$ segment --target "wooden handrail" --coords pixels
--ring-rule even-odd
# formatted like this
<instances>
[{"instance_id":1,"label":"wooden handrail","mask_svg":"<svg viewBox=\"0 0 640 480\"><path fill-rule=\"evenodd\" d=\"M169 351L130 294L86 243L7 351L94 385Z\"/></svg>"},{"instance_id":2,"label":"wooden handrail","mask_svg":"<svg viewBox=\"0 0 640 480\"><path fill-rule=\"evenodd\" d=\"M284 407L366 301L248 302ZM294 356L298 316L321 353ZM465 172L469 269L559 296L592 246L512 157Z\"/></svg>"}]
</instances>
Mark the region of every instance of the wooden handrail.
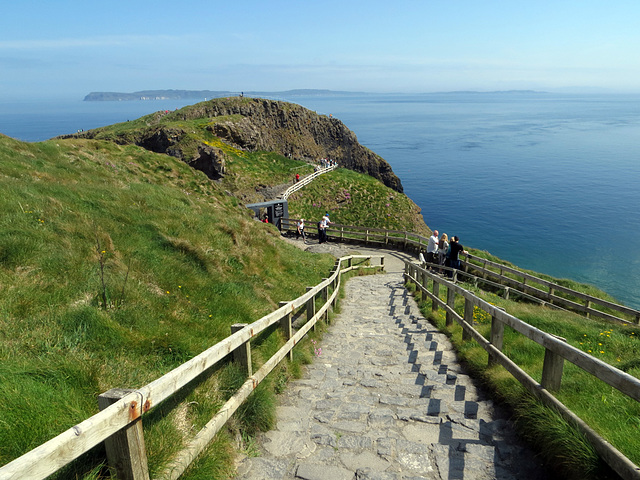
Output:
<instances>
[{"instance_id":1,"label":"wooden handrail","mask_svg":"<svg viewBox=\"0 0 640 480\"><path fill-rule=\"evenodd\" d=\"M327 300L298 332L276 353L277 361L272 358L257 372L250 376L241 388L177 458L163 478L177 478L190 462L185 463L185 459L193 459L208 443L207 438L211 439L246 397L304 336L336 301L342 273L359 268L384 268L384 255L352 255L338 259L331 275L299 297L283 304L280 308L241 329L163 376L140 388L132 391L89 418L0 468L0 480L15 480L27 478L31 480L44 479L102 442L128 428L152 408L178 391L197 377L272 325L288 318L290 329L291 314L306 306L309 301L320 295ZM367 260L380 259L380 265L352 264L354 259ZM136 477L129 474L125 478L148 478L148 472L146 477ZM333 290L329 296L328 289Z\"/></svg>"},{"instance_id":2,"label":"wooden handrail","mask_svg":"<svg viewBox=\"0 0 640 480\"><path fill-rule=\"evenodd\" d=\"M414 282L424 297L431 299L433 310L444 308L447 314L447 324L453 319L463 327L463 339L474 339L489 355L489 362L501 364L530 392L546 404L558 410L563 417L576 425L586 436L603 459L620 475L626 479L640 479L640 468L604 439L556 398L551 392L560 388L563 370L562 363L566 360L636 401L640 401L640 380L568 344L562 339L538 329L497 307L485 301L459 286L405 259L405 280ZM506 325L545 348L545 353L542 382L538 383L516 364L502 353L502 328ZM473 311L476 306L492 316L491 340L487 340L482 334L473 328ZM453 308L456 294L465 298L465 313L462 318ZM440 286L445 286L449 294L446 303L438 297ZM433 293L428 290L427 281L432 281Z\"/></svg>"},{"instance_id":3,"label":"wooden handrail","mask_svg":"<svg viewBox=\"0 0 640 480\"><path fill-rule=\"evenodd\" d=\"M640 310L635 309L583 293L540 278L520 270L469 254L461 254L461 262L463 267L476 268L500 281L504 281L513 287L517 287L523 295L537 298L544 302L565 307L583 313L588 317L595 316L611 321L625 323L632 323L628 320L596 309L593 306L600 306L633 317L633 323L640 324ZM426 248L428 238L418 234L402 231L338 224L331 224L327 234L332 241L360 241L366 244L377 244L394 247L404 251L419 252ZM295 230L297 219L283 218L283 231ZM518 276L522 277L523 281L519 282L503 274L486 269L487 266ZM559 292L570 295L584 302L583 304L555 295ZM528 281L546 286L550 291L545 292L525 283ZM482 265L471 263L472 259ZM444 267L433 265L438 268Z\"/></svg>"},{"instance_id":4,"label":"wooden handrail","mask_svg":"<svg viewBox=\"0 0 640 480\"><path fill-rule=\"evenodd\" d=\"M282 200L287 200L290 195L296 191L307 185L316 178L320 175L332 171L338 167L337 163L330 166L316 171L290 186L281 196Z\"/></svg>"}]
</instances>

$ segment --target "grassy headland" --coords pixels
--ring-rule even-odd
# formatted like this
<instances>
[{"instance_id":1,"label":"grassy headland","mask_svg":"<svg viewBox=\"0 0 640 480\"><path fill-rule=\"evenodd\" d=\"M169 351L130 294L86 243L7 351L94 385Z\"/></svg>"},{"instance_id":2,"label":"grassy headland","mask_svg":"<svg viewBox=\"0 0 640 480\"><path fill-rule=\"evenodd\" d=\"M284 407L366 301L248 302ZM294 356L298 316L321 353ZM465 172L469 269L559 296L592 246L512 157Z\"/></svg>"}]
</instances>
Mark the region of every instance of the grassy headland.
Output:
<instances>
[{"instance_id":1,"label":"grassy headland","mask_svg":"<svg viewBox=\"0 0 640 480\"><path fill-rule=\"evenodd\" d=\"M180 122L180 129L192 131L193 149L203 144L225 152L225 176L216 182L177 158L152 152L128 142L69 138L29 144L0 135L0 207L3 211L0 228L0 466L12 460L97 412L97 395L115 387L136 388L152 381L230 334L230 324L254 321L278 306L279 301L293 299L328 275L333 265L332 257L303 252L284 243L275 227L254 221L242 202L254 198L260 189L291 182L296 172L311 173L313 165L274 153L244 151L218 139L208 128L215 119ZM231 367L226 367L184 394L183 404L166 415L161 405L145 421L145 434L151 471L157 473L185 439L205 423L244 377ZM294 362L283 365L237 414L231 426L246 446L255 430L269 428L273 413L272 396L309 356L305 348L296 351ZM225 478L232 473L232 438L224 433L187 477ZM91 455L59 473L57 478L98 478L106 472ZM390 189L365 175L343 170L335 178L348 179L354 191L389 194ZM253 342L258 364L276 350L283 340L277 332ZM394 211L400 228L414 229L416 207L403 196ZM144 118L102 130L134 135L149 119ZM357 212L346 219L357 221Z\"/></svg>"}]
</instances>

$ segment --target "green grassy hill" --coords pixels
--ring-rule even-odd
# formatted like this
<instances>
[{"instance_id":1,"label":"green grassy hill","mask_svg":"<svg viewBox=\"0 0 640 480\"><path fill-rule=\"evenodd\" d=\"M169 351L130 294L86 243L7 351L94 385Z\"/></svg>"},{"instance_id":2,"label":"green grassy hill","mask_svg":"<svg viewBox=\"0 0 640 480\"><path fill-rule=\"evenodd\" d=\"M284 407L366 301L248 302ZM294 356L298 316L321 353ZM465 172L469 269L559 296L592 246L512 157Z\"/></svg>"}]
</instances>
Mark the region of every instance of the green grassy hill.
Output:
<instances>
[{"instance_id":1,"label":"green grassy hill","mask_svg":"<svg viewBox=\"0 0 640 480\"><path fill-rule=\"evenodd\" d=\"M121 139L147 127L150 118L145 118L100 129L106 140L71 137L30 144L0 135L0 209L0 377L0 465L5 464L97 412L97 395L114 387L135 388L144 385L229 335L231 323L251 323L278 306L278 302L300 296L308 285L318 284L331 270L334 258L304 252L283 242L275 227L255 221L242 203L261 199L263 189L292 182L295 173L311 174L313 165L274 153L239 149L211 134L210 120L196 119L178 122L180 130L193 132L180 144L187 152L209 147L224 152L225 175L215 182L180 158L153 152ZM291 201L292 214L319 215L329 208L345 222L367 224L366 211L373 208L391 212L379 225L410 230L427 229L417 207L408 198L368 176L342 168ZM188 393L194 411L171 413L165 419L150 420L146 437L152 474L180 447L185 422L198 426L206 422L241 376L225 370L208 381L210 393ZM202 467L194 469L193 477L224 478L231 470L231 440L222 438ZM269 425L269 408L259 415L254 412L269 401L263 398L241 411L231 427L244 435ZM57 478L98 478L105 472L89 457L61 472ZM282 340L277 333L256 343L258 363L263 349L265 358ZM302 350L294 364L280 369L270 388L292 375L306 355ZM313 208L311 198L317 194L320 204ZM347 187L352 197L344 202Z\"/></svg>"},{"instance_id":2,"label":"green grassy hill","mask_svg":"<svg viewBox=\"0 0 640 480\"><path fill-rule=\"evenodd\" d=\"M2 136L0 140L0 209L0 375L0 464L4 464L97 412L97 395L113 387L140 387L226 337L233 322L252 322L277 307L279 301L293 299L327 275L334 263L331 257L305 253L282 242L275 227L254 221L244 207L203 174L169 156L152 153L138 147L76 139L27 144ZM165 434L150 435L149 446L152 468L166 456ZM200 409L209 414L221 402L218 393L208 400L198 399ZM202 412L186 420L198 423ZM168 421L163 428L178 429Z\"/></svg>"}]
</instances>

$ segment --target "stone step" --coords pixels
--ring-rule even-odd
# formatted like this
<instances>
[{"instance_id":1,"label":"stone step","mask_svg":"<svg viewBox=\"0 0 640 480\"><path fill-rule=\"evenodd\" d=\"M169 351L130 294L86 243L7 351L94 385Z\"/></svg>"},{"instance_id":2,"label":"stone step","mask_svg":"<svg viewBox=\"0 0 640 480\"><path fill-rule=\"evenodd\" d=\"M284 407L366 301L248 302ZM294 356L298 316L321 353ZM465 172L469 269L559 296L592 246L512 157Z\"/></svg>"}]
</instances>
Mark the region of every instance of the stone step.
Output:
<instances>
[{"instance_id":1,"label":"stone step","mask_svg":"<svg viewBox=\"0 0 640 480\"><path fill-rule=\"evenodd\" d=\"M269 479L348 480L487 479L539 479L546 478L530 452L520 443L504 413L486 398L458 362L450 342L421 316L413 299L403 288L401 274L353 277L347 283L341 312L318 344L323 351L306 370L304 378L292 382L279 400L276 429L259 436L261 457L243 459L239 464L237 478L252 480Z\"/></svg>"}]
</instances>

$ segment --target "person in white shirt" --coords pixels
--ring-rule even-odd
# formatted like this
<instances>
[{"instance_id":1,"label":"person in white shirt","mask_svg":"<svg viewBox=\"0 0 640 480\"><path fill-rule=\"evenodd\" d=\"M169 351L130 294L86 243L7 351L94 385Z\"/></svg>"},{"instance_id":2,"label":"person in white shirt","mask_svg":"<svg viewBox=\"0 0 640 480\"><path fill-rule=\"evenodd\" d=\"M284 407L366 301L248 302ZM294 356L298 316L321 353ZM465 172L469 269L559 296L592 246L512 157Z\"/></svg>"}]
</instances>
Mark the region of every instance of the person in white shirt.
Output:
<instances>
[{"instance_id":1,"label":"person in white shirt","mask_svg":"<svg viewBox=\"0 0 640 480\"><path fill-rule=\"evenodd\" d=\"M301 235L303 239L306 243L306 238L304 230L304 218L301 218L297 223L296 239L298 239Z\"/></svg>"},{"instance_id":2,"label":"person in white shirt","mask_svg":"<svg viewBox=\"0 0 640 480\"><path fill-rule=\"evenodd\" d=\"M427 257L426 259L428 263L433 263L433 264L437 263L437 259L436 255L438 250L438 241L439 243L438 236L439 232L436 230L434 230L432 235L429 239L427 247Z\"/></svg>"}]
</instances>

